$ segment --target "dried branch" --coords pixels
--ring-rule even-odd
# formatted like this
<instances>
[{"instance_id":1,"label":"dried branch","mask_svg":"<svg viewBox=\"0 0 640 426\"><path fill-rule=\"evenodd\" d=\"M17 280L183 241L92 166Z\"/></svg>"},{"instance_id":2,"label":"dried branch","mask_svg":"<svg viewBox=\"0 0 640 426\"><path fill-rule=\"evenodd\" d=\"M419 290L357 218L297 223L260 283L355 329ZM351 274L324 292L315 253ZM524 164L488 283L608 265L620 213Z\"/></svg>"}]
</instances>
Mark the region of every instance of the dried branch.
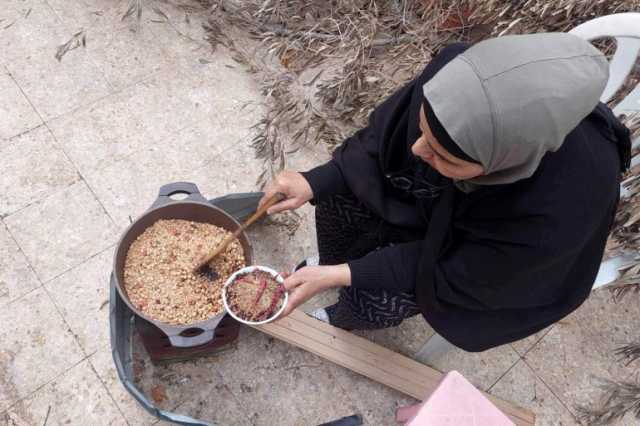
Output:
<instances>
[{"instance_id":1,"label":"dried branch","mask_svg":"<svg viewBox=\"0 0 640 426\"><path fill-rule=\"evenodd\" d=\"M583 406L577 407L580 420L585 424L589 426L603 426L610 425L620 420L629 413L633 413L636 419L640 420L640 383L636 382L617 382L605 379L599 379L598 387L601 388L604 393L600 406L596 408L591 408Z\"/></svg>"},{"instance_id":2,"label":"dried branch","mask_svg":"<svg viewBox=\"0 0 640 426\"><path fill-rule=\"evenodd\" d=\"M289 143L298 143L301 136L308 143L339 144L343 136L364 125L370 110L389 94L418 73L434 52L447 43L459 40L475 40L507 32L563 31L594 16L634 9L640 0L581 1L563 0L552 4L547 1L514 2L510 0L476 1L462 1L426 0L418 2L378 2L371 0L343 0L339 2L263 0L239 2L224 0L210 0L209 40L214 47L221 44L237 51L239 39L251 40L253 44L236 58L247 63L264 81L264 91L272 95L267 104L268 115L281 117L280 121L265 120L275 126L257 147L271 144L276 151ZM299 90L300 78L321 71L325 73L305 90ZM278 92L269 87L286 75L285 83ZM297 136L284 143L275 141L274 137ZM266 69L255 62L270 62L272 66ZM258 156L267 160L266 150L260 149ZM298 104L294 109L289 105L292 101ZM282 156L270 155L280 162ZM290 134L284 127L293 127Z\"/></svg>"},{"instance_id":3,"label":"dried branch","mask_svg":"<svg viewBox=\"0 0 640 426\"><path fill-rule=\"evenodd\" d=\"M82 47L86 47L86 35L84 30L81 30L73 35L67 42L59 46L58 47L55 56L56 59L60 62L66 53L77 48Z\"/></svg>"},{"instance_id":4,"label":"dried branch","mask_svg":"<svg viewBox=\"0 0 640 426\"><path fill-rule=\"evenodd\" d=\"M264 161L264 170L259 179L260 186L286 165L287 154L307 144L323 143L333 148L365 123L369 112L386 97L419 73L435 52L448 43L456 41L476 41L497 35L551 31L566 31L594 17L640 9L640 0L528 0L524 1L502 0L435 0L409 1L343 0L328 2L317 0L292 1L280 0L200 0L211 12L207 26L208 40L213 47L224 46L231 50L234 59L245 64L260 82L265 99L265 115L255 127L257 135L253 142L257 157ZM609 247L611 256L618 252L640 251L640 178L624 182L630 196L621 203ZM638 288L639 274L627 270L612 289L617 300ZM616 103L637 84L639 75L635 75L611 102ZM637 132L640 127L640 117L625 117L626 124ZM610 39L596 43L608 55L615 46ZM639 168L630 172L628 179L640 174Z\"/></svg>"},{"instance_id":5,"label":"dried branch","mask_svg":"<svg viewBox=\"0 0 640 426\"><path fill-rule=\"evenodd\" d=\"M615 353L617 355L620 357L622 361L626 361L627 366L640 358L640 343L633 343L635 344L630 344L617 349Z\"/></svg>"},{"instance_id":6,"label":"dried branch","mask_svg":"<svg viewBox=\"0 0 640 426\"><path fill-rule=\"evenodd\" d=\"M121 19L123 21L128 18L134 16L139 23L141 21L143 10L143 0L129 0L128 7L126 11L123 15Z\"/></svg>"},{"instance_id":7,"label":"dried branch","mask_svg":"<svg viewBox=\"0 0 640 426\"><path fill-rule=\"evenodd\" d=\"M287 235L292 236L294 235L300 226L302 218L297 212L293 211L289 211L282 213L268 216L264 222L267 225L280 227L285 231Z\"/></svg>"}]
</instances>

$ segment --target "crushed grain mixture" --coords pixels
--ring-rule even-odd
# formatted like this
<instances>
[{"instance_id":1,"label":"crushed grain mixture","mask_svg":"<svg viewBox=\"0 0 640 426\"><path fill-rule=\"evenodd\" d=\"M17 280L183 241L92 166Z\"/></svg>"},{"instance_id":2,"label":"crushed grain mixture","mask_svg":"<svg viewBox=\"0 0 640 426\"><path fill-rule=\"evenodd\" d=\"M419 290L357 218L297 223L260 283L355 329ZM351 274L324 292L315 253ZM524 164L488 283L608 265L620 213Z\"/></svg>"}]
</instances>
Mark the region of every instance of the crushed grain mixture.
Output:
<instances>
[{"instance_id":1,"label":"crushed grain mixture","mask_svg":"<svg viewBox=\"0 0 640 426\"><path fill-rule=\"evenodd\" d=\"M272 317L281 307L284 300L284 286L274 279L272 275L263 271L255 271L237 276L233 283L227 288L227 300L230 310L239 317L248 321L252 321L257 322L266 320Z\"/></svg>"},{"instance_id":2,"label":"crushed grain mixture","mask_svg":"<svg viewBox=\"0 0 640 426\"><path fill-rule=\"evenodd\" d=\"M130 301L138 309L153 319L166 323L177 325L184 325L206 320L220 313L224 308L221 298L221 291L225 282L233 272L245 266L245 260L240 242L236 239L209 265L218 273L218 277L214 282L199 274L194 274L190 271L200 258L221 243L229 233L222 228L209 224L175 219L158 221L144 231L130 246L125 263L124 278L124 285Z\"/></svg>"}]
</instances>

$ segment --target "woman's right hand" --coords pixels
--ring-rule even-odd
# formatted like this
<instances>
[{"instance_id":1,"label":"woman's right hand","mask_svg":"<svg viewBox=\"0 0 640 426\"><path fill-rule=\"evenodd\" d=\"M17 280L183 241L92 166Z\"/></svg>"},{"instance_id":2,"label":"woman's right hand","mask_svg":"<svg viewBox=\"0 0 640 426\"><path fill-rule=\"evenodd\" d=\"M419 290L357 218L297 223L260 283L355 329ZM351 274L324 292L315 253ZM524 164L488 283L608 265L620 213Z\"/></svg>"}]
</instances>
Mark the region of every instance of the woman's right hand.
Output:
<instances>
[{"instance_id":1,"label":"woman's right hand","mask_svg":"<svg viewBox=\"0 0 640 426\"><path fill-rule=\"evenodd\" d=\"M269 198L277 193L281 193L285 195L285 199L269 208L267 213L272 214L288 210L296 209L313 198L313 193L311 187L308 182L301 173L287 170L281 172L266 186L264 195L258 206L262 206Z\"/></svg>"}]
</instances>

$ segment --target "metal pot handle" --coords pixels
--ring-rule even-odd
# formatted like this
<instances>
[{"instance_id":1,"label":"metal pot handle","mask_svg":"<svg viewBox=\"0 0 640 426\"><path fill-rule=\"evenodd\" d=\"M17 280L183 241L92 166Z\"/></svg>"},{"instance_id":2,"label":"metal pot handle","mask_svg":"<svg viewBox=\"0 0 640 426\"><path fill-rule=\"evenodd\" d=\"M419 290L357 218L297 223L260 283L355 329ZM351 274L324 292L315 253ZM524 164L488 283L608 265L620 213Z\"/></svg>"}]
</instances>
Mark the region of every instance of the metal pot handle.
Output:
<instances>
[{"instance_id":1,"label":"metal pot handle","mask_svg":"<svg viewBox=\"0 0 640 426\"><path fill-rule=\"evenodd\" d=\"M213 340L215 334L215 330L204 330L201 334L191 337L186 337L179 335L172 335L168 336L172 346L176 347L187 348L201 345L209 342Z\"/></svg>"},{"instance_id":2,"label":"metal pot handle","mask_svg":"<svg viewBox=\"0 0 640 426\"><path fill-rule=\"evenodd\" d=\"M251 193L238 193L230 194L209 200L211 204L223 210L235 218L239 222L243 222L257 210L258 203L265 193L261 192L253 192Z\"/></svg>"},{"instance_id":3,"label":"metal pot handle","mask_svg":"<svg viewBox=\"0 0 640 426\"><path fill-rule=\"evenodd\" d=\"M215 337L215 330L224 317L226 313L221 313L201 323L191 325L188 329L167 324L164 324L155 322L154 325L160 329L169 339L172 345L176 347L187 348L198 346L212 341ZM192 335L186 332L200 330L199 334Z\"/></svg>"},{"instance_id":4,"label":"metal pot handle","mask_svg":"<svg viewBox=\"0 0 640 426\"><path fill-rule=\"evenodd\" d=\"M174 182L162 186L159 191L158 196L150 208L155 208L174 202L184 201L182 200L175 200L171 198L173 195L180 194L187 194L186 200L203 202L207 202L207 199L203 197L198 188L194 183L188 182Z\"/></svg>"}]
</instances>

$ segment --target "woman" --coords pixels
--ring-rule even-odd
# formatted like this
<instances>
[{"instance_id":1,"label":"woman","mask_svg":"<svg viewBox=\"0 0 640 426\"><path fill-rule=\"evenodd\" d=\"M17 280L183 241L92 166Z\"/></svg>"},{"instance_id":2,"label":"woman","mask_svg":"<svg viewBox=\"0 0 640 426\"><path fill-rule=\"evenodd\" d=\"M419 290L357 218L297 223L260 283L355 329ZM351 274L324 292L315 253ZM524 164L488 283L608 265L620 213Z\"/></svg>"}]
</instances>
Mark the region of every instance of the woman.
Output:
<instances>
[{"instance_id":1,"label":"woman","mask_svg":"<svg viewBox=\"0 0 640 426\"><path fill-rule=\"evenodd\" d=\"M434 330L455 345L468 351L481 351L529 336L568 315L588 297L600 263L618 204L621 172L629 167L630 143L628 131L599 100L608 78L608 63L602 54L587 42L569 34L551 33L490 39L469 47L460 43L443 49L417 78L373 110L368 126L347 139L334 153L330 162L304 173L284 171L267 187L265 198L279 191L288 198L270 209L270 213L296 208L308 201L315 203L320 266L301 265L284 283L291 295L287 313L317 293L332 287L341 287L339 302L313 315L344 329L367 329L397 326L404 318L421 313Z\"/></svg>"}]
</instances>

